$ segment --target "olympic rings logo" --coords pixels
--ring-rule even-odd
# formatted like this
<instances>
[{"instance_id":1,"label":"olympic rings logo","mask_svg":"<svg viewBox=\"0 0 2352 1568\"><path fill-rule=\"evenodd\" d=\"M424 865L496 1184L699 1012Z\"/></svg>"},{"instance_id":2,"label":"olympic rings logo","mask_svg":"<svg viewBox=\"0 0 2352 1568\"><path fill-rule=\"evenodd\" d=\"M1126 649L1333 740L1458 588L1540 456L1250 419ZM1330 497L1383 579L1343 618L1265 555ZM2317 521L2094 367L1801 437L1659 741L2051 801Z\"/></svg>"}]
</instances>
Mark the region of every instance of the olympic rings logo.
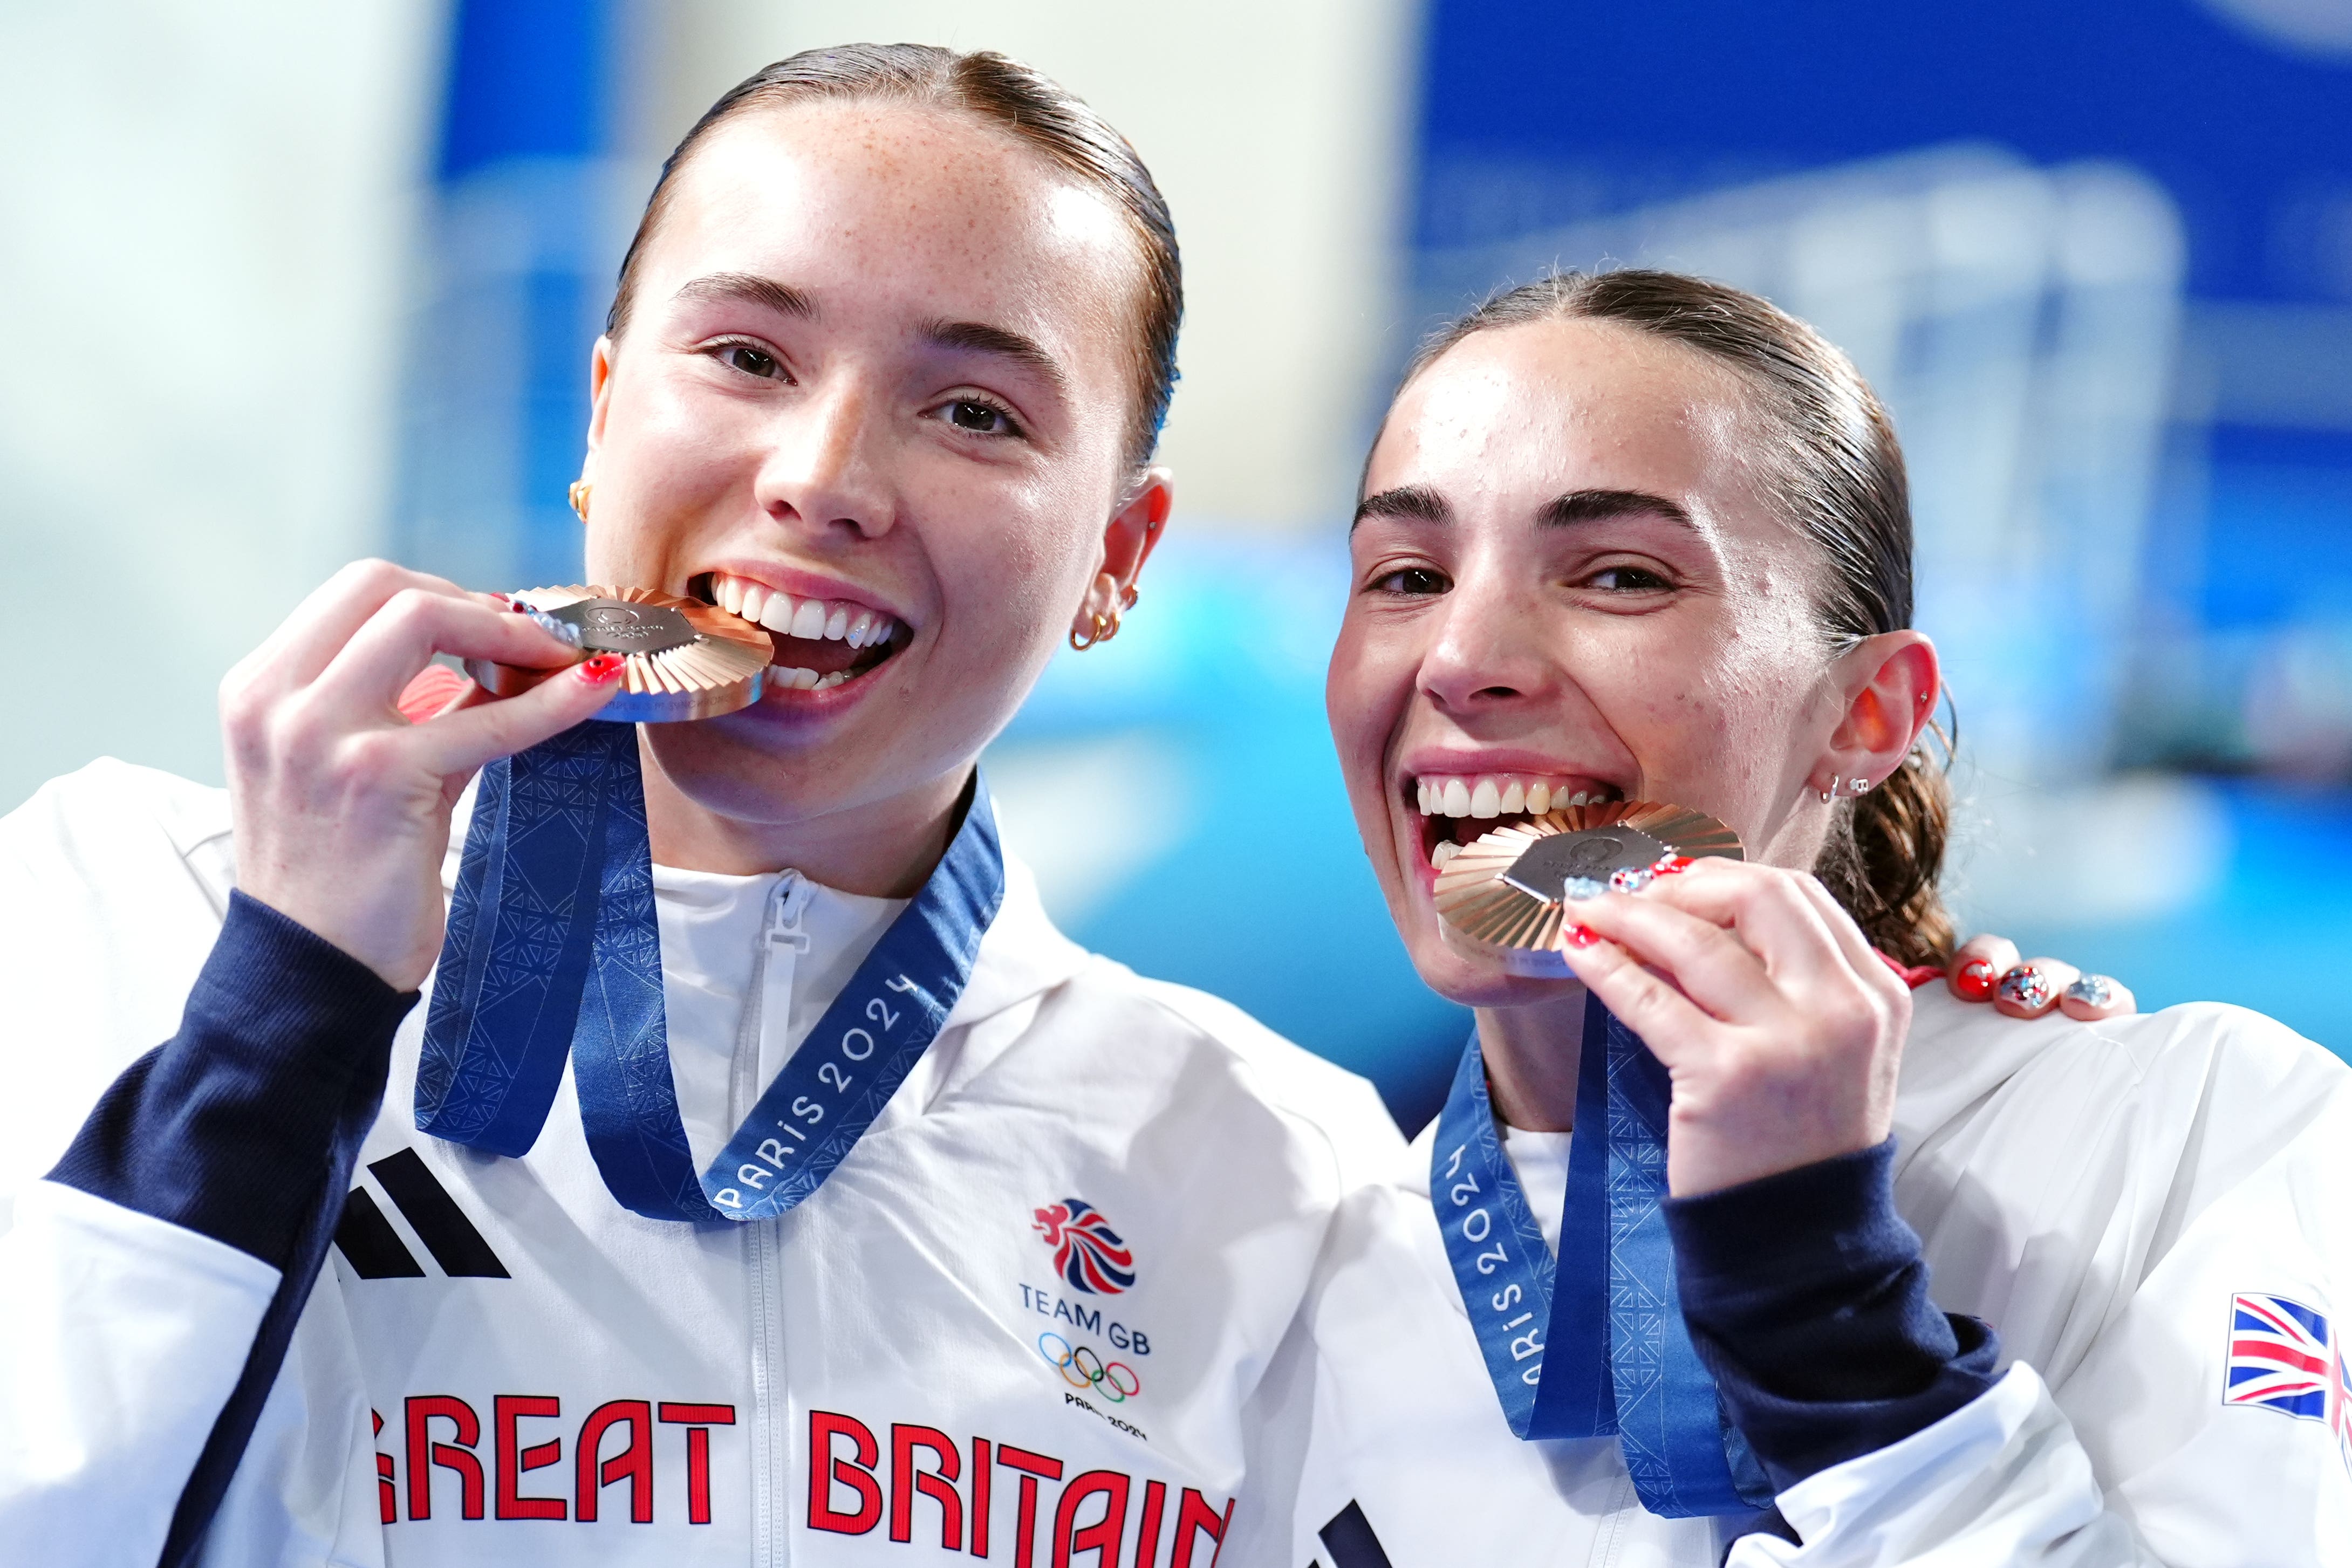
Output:
<instances>
[{"instance_id":1,"label":"olympic rings logo","mask_svg":"<svg viewBox=\"0 0 2352 1568\"><path fill-rule=\"evenodd\" d=\"M1092 1390L1110 1403L1121 1403L1140 1394L1140 1379L1131 1367L1121 1362L1104 1363L1091 1346L1072 1347L1068 1341L1053 1331L1040 1333L1037 1343L1041 1355L1060 1373L1065 1382L1081 1392Z\"/></svg>"}]
</instances>

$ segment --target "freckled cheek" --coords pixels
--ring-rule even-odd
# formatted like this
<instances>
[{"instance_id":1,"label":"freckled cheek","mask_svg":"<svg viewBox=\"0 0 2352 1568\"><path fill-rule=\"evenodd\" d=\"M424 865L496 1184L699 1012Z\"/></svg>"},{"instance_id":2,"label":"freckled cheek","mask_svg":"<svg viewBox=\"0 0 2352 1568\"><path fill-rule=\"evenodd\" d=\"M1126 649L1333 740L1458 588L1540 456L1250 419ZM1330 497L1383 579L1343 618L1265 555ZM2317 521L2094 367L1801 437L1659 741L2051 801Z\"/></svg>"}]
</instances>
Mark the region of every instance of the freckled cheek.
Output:
<instances>
[{"instance_id":1,"label":"freckled cheek","mask_svg":"<svg viewBox=\"0 0 2352 1568\"><path fill-rule=\"evenodd\" d=\"M1083 592L1082 574L1092 555L1093 539L1068 514L1041 516L1026 497L966 492L956 497L953 513L932 512L958 518L953 526L925 528L925 553L930 557L955 642L982 658L1008 658L1041 641L1058 641Z\"/></svg>"}]
</instances>

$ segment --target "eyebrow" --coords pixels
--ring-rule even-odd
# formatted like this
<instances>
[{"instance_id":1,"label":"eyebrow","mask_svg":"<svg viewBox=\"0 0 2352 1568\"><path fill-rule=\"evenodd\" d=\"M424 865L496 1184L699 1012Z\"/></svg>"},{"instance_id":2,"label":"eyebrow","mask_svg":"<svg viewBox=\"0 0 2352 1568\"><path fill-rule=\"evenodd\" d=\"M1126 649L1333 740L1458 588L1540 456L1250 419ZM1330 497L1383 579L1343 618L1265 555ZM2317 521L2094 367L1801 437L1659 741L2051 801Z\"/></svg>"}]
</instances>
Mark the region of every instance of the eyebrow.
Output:
<instances>
[{"instance_id":1,"label":"eyebrow","mask_svg":"<svg viewBox=\"0 0 2352 1568\"><path fill-rule=\"evenodd\" d=\"M1563 528L1606 518L1643 514L1654 515L1688 528L1696 528L1685 507L1668 498L1643 492L1614 490L1579 490L1557 497L1539 509L1537 521L1540 528Z\"/></svg>"},{"instance_id":2,"label":"eyebrow","mask_svg":"<svg viewBox=\"0 0 2352 1568\"><path fill-rule=\"evenodd\" d=\"M1068 378L1055 359L1033 338L1008 329L982 322L936 320L925 323L920 334L929 342L938 347L992 355L1013 362L1041 375L1057 393L1067 392Z\"/></svg>"},{"instance_id":3,"label":"eyebrow","mask_svg":"<svg viewBox=\"0 0 2352 1568\"><path fill-rule=\"evenodd\" d=\"M729 272L709 275L689 280L676 292L675 299L751 303L790 317L813 319L817 314L815 302L808 293L774 280L751 274Z\"/></svg>"},{"instance_id":4,"label":"eyebrow","mask_svg":"<svg viewBox=\"0 0 2352 1568\"><path fill-rule=\"evenodd\" d=\"M1351 528L1370 518L1390 518L1443 524L1452 522L1452 510L1443 496L1432 487L1422 486L1407 486L1367 496L1359 502L1351 524Z\"/></svg>"},{"instance_id":5,"label":"eyebrow","mask_svg":"<svg viewBox=\"0 0 2352 1568\"><path fill-rule=\"evenodd\" d=\"M1642 492L1598 489L1573 491L1556 497L1538 510L1537 524L1543 528L1565 528L1612 517L1649 513L1688 528L1696 527L1686 509L1669 498ZM1407 486L1368 496L1358 504L1351 527L1375 517L1443 524L1453 522L1452 508L1442 494L1427 486Z\"/></svg>"}]
</instances>

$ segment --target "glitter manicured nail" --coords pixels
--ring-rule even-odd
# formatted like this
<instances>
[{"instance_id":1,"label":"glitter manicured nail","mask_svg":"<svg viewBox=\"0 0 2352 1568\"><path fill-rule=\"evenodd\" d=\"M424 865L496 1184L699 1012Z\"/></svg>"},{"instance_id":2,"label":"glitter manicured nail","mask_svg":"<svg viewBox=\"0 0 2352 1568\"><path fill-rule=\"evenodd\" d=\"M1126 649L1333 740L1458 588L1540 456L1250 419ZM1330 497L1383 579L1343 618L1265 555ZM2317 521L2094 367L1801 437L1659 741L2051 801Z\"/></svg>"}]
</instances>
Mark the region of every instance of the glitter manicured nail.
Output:
<instances>
[{"instance_id":1,"label":"glitter manicured nail","mask_svg":"<svg viewBox=\"0 0 2352 1568\"><path fill-rule=\"evenodd\" d=\"M2069 998L2092 1007L2104 1007L2113 1000L2114 995L2114 983L2105 976L2087 974L2079 977L2066 988L2065 995Z\"/></svg>"},{"instance_id":2,"label":"glitter manicured nail","mask_svg":"<svg viewBox=\"0 0 2352 1568\"><path fill-rule=\"evenodd\" d=\"M2001 998L2016 1006L2039 1010L2051 1002L2054 994L2047 979L2037 970L2027 965L2020 965L2002 976L1999 984L1999 993Z\"/></svg>"}]
</instances>

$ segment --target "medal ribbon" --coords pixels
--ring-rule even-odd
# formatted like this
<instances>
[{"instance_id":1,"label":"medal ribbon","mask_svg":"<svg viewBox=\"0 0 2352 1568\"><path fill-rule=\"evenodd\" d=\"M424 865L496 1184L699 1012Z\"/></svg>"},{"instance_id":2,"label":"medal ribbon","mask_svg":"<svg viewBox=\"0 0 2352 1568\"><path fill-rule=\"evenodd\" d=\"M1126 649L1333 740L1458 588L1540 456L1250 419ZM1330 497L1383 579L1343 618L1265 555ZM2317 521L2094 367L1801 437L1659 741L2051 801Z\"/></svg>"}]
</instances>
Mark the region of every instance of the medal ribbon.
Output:
<instances>
[{"instance_id":1,"label":"medal ribbon","mask_svg":"<svg viewBox=\"0 0 2352 1568\"><path fill-rule=\"evenodd\" d=\"M887 931L705 1173L695 1173L668 1061L661 958L635 726L592 721L483 770L451 909L418 1067L415 1113L420 1131L495 1153L519 1156L537 1139L570 1060L590 1150L615 1199L648 1218L698 1221L771 1218L808 1197L845 1158L940 1031L963 989L1004 890L1002 858L988 789L976 774L961 825L923 890Z\"/></svg>"},{"instance_id":2,"label":"medal ribbon","mask_svg":"<svg viewBox=\"0 0 2352 1568\"><path fill-rule=\"evenodd\" d=\"M1665 1518L1744 1513L1770 1504L1772 1490L1744 1439L1727 1419L1682 1318L1664 1216L1666 1116L1672 1090L1664 1069L1629 1029L1589 998L1580 1061L1575 1125L1558 1262L1548 1249L1499 1140L1475 1030L1439 1119L1432 1166L1432 1195L1448 1256L1507 1419L1521 1438L1614 1437L1644 1508Z\"/></svg>"}]
</instances>

